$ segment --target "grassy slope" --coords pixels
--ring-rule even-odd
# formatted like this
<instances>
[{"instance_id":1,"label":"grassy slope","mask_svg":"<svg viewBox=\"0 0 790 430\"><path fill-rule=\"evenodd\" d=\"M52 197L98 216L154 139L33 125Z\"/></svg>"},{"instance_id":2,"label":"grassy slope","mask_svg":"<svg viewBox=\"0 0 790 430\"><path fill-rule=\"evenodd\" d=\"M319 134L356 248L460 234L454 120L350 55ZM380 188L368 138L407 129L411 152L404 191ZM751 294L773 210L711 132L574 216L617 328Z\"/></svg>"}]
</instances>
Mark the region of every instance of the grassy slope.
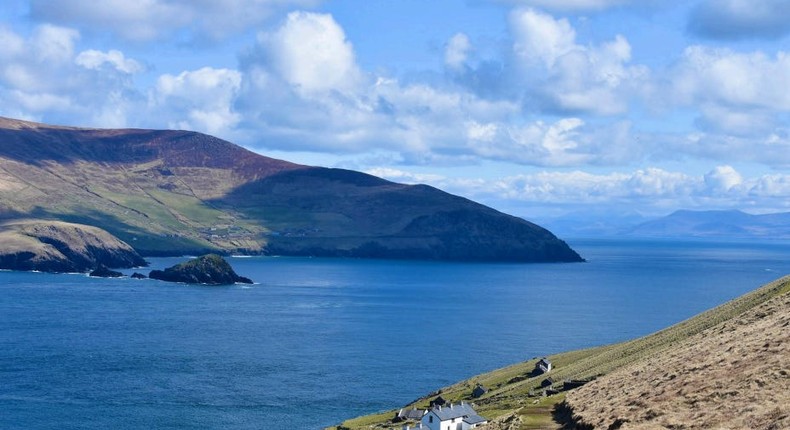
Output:
<instances>
[{"instance_id":1,"label":"grassy slope","mask_svg":"<svg viewBox=\"0 0 790 430\"><path fill-rule=\"evenodd\" d=\"M602 376L641 360L661 354L702 331L724 322L736 319L745 312L779 295L790 293L790 277L784 277L745 295L663 330L641 338L617 344L559 354L548 357L555 366L550 375L560 386L565 379L587 379ZM531 397L540 392L540 384L547 376L530 376L538 359L534 359L471 378L440 390L442 397L452 401L472 401L471 392L478 382L491 390L482 397L474 401L481 416L491 419L515 414L521 419L519 429L558 428L551 415L555 405L564 400L565 393L547 397ZM381 413L348 420L341 425L352 429L375 428L401 428L388 422L396 410ZM403 407L427 407L429 399L435 397L435 393Z\"/></svg>"},{"instance_id":2,"label":"grassy slope","mask_svg":"<svg viewBox=\"0 0 790 430\"><path fill-rule=\"evenodd\" d=\"M6 205L12 205L5 210L40 218L62 220L100 226L145 253L192 250L210 251L224 249L242 249L259 250L266 243L261 238L264 228L246 220L232 209L219 209L199 197L186 185L171 177L165 178L173 183L164 182L160 176L145 175L145 171L159 166L131 165L141 171L135 174L94 163L76 163L65 168L59 165L46 164L33 166L8 160L0 160L0 171L6 179L3 190L0 186L0 197ZM205 176L211 176L211 169L204 168Z\"/></svg>"}]
</instances>

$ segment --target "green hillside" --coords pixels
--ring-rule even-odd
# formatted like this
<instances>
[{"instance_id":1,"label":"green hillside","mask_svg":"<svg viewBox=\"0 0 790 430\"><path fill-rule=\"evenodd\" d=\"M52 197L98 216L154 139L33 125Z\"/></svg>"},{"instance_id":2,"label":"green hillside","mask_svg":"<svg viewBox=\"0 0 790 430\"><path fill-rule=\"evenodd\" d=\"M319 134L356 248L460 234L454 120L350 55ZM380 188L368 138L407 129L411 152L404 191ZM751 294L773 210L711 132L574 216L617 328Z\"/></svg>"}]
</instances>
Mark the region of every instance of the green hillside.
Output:
<instances>
[{"instance_id":1,"label":"green hillside","mask_svg":"<svg viewBox=\"0 0 790 430\"><path fill-rule=\"evenodd\" d=\"M644 337L621 343L589 349L556 354L548 357L554 367L548 375L532 375L538 358L477 376L439 390L408 405L403 405L390 411L348 420L336 428L362 429L377 428L401 428L401 424L392 424L391 420L398 408L427 408L429 401L439 394L448 401L456 402L465 401L474 403L479 414L489 419L508 419L519 424L511 428L520 429L534 429L559 428L554 416L562 413L562 408L555 407L565 399L565 392L561 392L564 380L592 380L650 357L658 357L703 331L728 321L738 323L738 318L745 312L755 308L778 296L790 293L790 275L768 284L752 292L668 328ZM479 383L490 390L478 399L472 399L472 391ZM550 376L555 382L551 387L542 387L540 383ZM543 396L547 388L561 391L555 395Z\"/></svg>"}]
</instances>

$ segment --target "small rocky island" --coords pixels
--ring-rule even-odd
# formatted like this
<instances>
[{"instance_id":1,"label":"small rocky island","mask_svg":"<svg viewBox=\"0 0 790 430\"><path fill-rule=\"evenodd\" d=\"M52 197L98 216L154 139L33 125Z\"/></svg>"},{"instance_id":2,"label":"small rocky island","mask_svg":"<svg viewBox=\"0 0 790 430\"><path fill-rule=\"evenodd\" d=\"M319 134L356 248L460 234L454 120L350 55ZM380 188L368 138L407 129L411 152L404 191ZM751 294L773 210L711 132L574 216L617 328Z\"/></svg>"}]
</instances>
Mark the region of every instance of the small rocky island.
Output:
<instances>
[{"instance_id":1,"label":"small rocky island","mask_svg":"<svg viewBox=\"0 0 790 430\"><path fill-rule=\"evenodd\" d=\"M237 283L253 284L249 278L238 276L228 262L220 256L215 254L208 254L186 262L178 264L164 270L152 270L149 275L150 278L169 282L177 282L193 284L218 285L227 285Z\"/></svg>"},{"instance_id":2,"label":"small rocky island","mask_svg":"<svg viewBox=\"0 0 790 430\"><path fill-rule=\"evenodd\" d=\"M124 277L123 273L112 270L101 264L99 267L89 273L89 277L113 278Z\"/></svg>"}]
</instances>

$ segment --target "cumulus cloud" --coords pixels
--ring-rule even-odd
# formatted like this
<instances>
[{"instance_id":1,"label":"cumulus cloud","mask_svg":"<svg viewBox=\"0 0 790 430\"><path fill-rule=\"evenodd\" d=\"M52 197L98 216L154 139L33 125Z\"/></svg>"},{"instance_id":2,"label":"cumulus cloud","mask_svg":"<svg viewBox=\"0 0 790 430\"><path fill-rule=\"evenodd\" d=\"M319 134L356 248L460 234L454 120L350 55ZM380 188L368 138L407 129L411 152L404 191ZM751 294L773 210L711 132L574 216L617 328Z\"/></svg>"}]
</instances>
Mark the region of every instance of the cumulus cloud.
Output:
<instances>
[{"instance_id":1,"label":"cumulus cloud","mask_svg":"<svg viewBox=\"0 0 790 430\"><path fill-rule=\"evenodd\" d=\"M480 159L499 160L538 166L575 166L587 164L622 164L642 155L632 135L630 122L622 120L589 122L576 115L542 118L529 118L520 100L503 97L483 97L463 86L445 86L414 81L406 83L396 78L363 72L356 63L354 51L343 30L330 15L296 12L291 14L276 28L259 36L257 46L242 59L242 82L235 108L244 115L239 124L251 137L248 143L272 149L361 153L372 149L397 152L404 163L425 164L468 164ZM541 46L544 31L555 35L549 49L539 50L539 67L550 64L564 82L572 80L569 75L579 76L579 81L558 87L561 91L551 94L567 105L608 113L623 106L617 93L631 71L622 63L630 58L630 45L621 37L593 48L575 44L575 33L567 22L530 10L519 16L543 29L524 38L524 50L531 52L533 46ZM467 37L459 32L448 42L446 56L448 68L459 67L466 61L471 45ZM592 77L575 70L569 59L572 53L578 53L587 61L596 63Z\"/></svg>"},{"instance_id":2,"label":"cumulus cloud","mask_svg":"<svg viewBox=\"0 0 790 430\"><path fill-rule=\"evenodd\" d=\"M790 54L781 50L772 56L759 51L747 52L736 52L730 49L692 46L685 50L680 60L667 74L667 90L662 92L671 105L698 109L698 133L691 134L689 138L694 147L678 148L688 152L693 151L725 159L736 154L745 159L750 159L774 165L788 163L788 157L780 152L788 150L788 123L790 108L790 94L778 89L790 87Z\"/></svg>"},{"instance_id":3,"label":"cumulus cloud","mask_svg":"<svg viewBox=\"0 0 790 430\"><path fill-rule=\"evenodd\" d=\"M704 181L709 189L720 192L726 192L743 183L743 177L734 168L728 165L719 166L704 175Z\"/></svg>"},{"instance_id":4,"label":"cumulus cloud","mask_svg":"<svg viewBox=\"0 0 790 430\"><path fill-rule=\"evenodd\" d=\"M104 66L108 65L118 71L129 74L134 74L143 71L144 67L137 61L125 57L123 53L117 50L112 50L105 52L90 49L82 52L75 58L75 63L88 69L99 70Z\"/></svg>"},{"instance_id":5,"label":"cumulus cloud","mask_svg":"<svg viewBox=\"0 0 790 430\"><path fill-rule=\"evenodd\" d=\"M597 46L584 46L576 43L576 32L567 19L556 19L550 15L531 9L517 9L510 14L510 23L513 34L513 51L516 62L520 64L521 84L531 89L529 96L531 101L540 103L542 109L549 111L585 113L603 115L621 114L627 111L630 100L640 94L649 81L650 75L647 67L629 64L631 59L631 47L625 37L618 35L613 40Z\"/></svg>"},{"instance_id":6,"label":"cumulus cloud","mask_svg":"<svg viewBox=\"0 0 790 430\"><path fill-rule=\"evenodd\" d=\"M240 115L233 110L232 105L241 85L241 75L237 70L206 68L183 72L176 76L168 74L160 76L150 103L151 108L161 113L161 116L168 119L168 127L201 131L211 134L227 134L240 120Z\"/></svg>"},{"instance_id":7,"label":"cumulus cloud","mask_svg":"<svg viewBox=\"0 0 790 430\"><path fill-rule=\"evenodd\" d=\"M690 17L688 26L689 30L698 35L706 38L730 40L753 38L773 39L781 37L790 33L790 0L763 0L759 1L745 0L705 0L695 8Z\"/></svg>"},{"instance_id":8,"label":"cumulus cloud","mask_svg":"<svg viewBox=\"0 0 790 430\"><path fill-rule=\"evenodd\" d=\"M301 91L309 92L322 91L349 91L355 89L361 78L361 73L357 67L353 47L347 39L343 30L330 15L301 12L291 12L285 22L274 32L260 34L258 39L263 56L262 60L284 80Z\"/></svg>"},{"instance_id":9,"label":"cumulus cloud","mask_svg":"<svg viewBox=\"0 0 790 430\"><path fill-rule=\"evenodd\" d=\"M320 0L141 0L134 1L118 0L104 0L99 2L91 0L71 0L67 1L31 0L31 16L36 19L63 25L76 26L85 30L111 32L129 40L138 41L148 41L160 39L166 36L187 32L192 39L210 38L216 39L249 29L263 22L276 11L286 7L306 7L318 4Z\"/></svg>"},{"instance_id":10,"label":"cumulus cloud","mask_svg":"<svg viewBox=\"0 0 790 430\"><path fill-rule=\"evenodd\" d=\"M92 50L77 52L76 44L80 37L79 32L74 29L47 24L35 27L27 38L6 29L0 31L0 37L5 43L0 44L0 56L3 60L0 66L0 105L4 114L39 120L44 115L57 121L96 125L115 126L125 125L125 110L136 92L130 76L140 71L139 63L126 57L119 51L101 52ZM111 67L105 68L104 63Z\"/></svg>"},{"instance_id":11,"label":"cumulus cloud","mask_svg":"<svg viewBox=\"0 0 790 430\"><path fill-rule=\"evenodd\" d=\"M575 44L576 33L567 19L556 19L552 16L532 9L519 9L512 12L510 16L511 27L514 40L513 49L517 57L528 63L542 62L547 69L553 67L557 59L575 49L583 49Z\"/></svg>"}]
</instances>

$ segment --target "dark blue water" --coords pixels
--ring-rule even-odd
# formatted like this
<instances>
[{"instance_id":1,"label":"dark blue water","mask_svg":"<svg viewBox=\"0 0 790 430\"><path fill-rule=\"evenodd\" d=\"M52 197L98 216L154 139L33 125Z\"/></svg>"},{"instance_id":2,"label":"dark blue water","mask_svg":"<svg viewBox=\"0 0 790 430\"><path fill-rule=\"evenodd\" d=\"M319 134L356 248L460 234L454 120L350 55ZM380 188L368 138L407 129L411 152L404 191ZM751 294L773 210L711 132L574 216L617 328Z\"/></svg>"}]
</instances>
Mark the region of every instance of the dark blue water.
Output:
<instances>
[{"instance_id":1,"label":"dark blue water","mask_svg":"<svg viewBox=\"0 0 790 430\"><path fill-rule=\"evenodd\" d=\"M310 429L330 425L349 417L392 408L457 380L539 355L620 341L655 331L735 297L790 272L790 244L735 244L577 241L570 243L590 262L581 264L478 264L282 258L232 258L236 271L261 283L255 286L197 287L151 281L91 279L81 275L0 272L0 429L194 429L217 428L250 429ZM175 259L154 259L154 268L174 264Z\"/></svg>"}]
</instances>

